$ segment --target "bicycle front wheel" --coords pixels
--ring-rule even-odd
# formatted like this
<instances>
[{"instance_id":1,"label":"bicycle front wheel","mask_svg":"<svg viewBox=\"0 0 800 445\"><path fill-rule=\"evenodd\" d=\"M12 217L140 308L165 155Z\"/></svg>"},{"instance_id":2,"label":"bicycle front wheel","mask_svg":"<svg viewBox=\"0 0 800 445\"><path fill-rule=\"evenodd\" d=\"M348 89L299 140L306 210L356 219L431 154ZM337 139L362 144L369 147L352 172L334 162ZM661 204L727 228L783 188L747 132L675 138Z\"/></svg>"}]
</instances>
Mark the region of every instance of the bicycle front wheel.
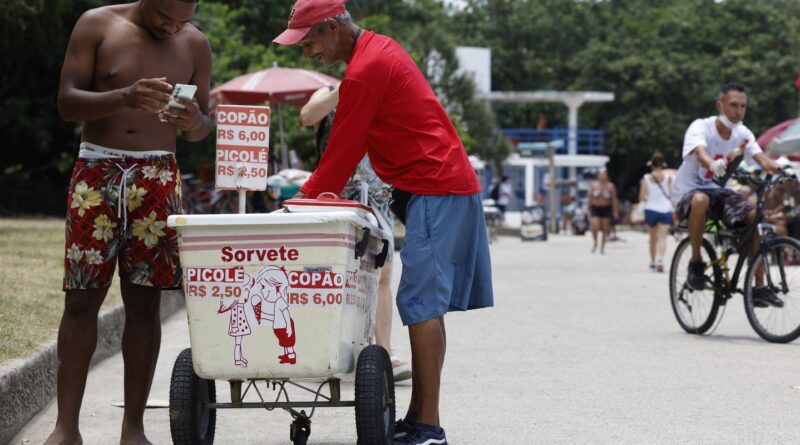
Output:
<instances>
[{"instance_id":1,"label":"bicycle front wheel","mask_svg":"<svg viewBox=\"0 0 800 445\"><path fill-rule=\"evenodd\" d=\"M744 292L745 309L749 322L758 335L769 342L778 343L788 343L800 337L800 242L788 237L779 237L770 242L762 250L751 262L748 268ZM754 300L753 295L754 288L767 286L783 305L779 305Z\"/></svg>"},{"instance_id":2,"label":"bicycle front wheel","mask_svg":"<svg viewBox=\"0 0 800 445\"><path fill-rule=\"evenodd\" d=\"M702 260L706 265L706 287L702 290L696 290L690 286L687 280L689 263L691 259L691 249L690 238L686 237L678 244L671 263L669 284L671 305L676 318L681 327L689 334L703 334L711 328L716 319L720 304L720 297L717 284L721 278L721 271L716 262L716 254L709 240L703 239L701 247Z\"/></svg>"}]
</instances>

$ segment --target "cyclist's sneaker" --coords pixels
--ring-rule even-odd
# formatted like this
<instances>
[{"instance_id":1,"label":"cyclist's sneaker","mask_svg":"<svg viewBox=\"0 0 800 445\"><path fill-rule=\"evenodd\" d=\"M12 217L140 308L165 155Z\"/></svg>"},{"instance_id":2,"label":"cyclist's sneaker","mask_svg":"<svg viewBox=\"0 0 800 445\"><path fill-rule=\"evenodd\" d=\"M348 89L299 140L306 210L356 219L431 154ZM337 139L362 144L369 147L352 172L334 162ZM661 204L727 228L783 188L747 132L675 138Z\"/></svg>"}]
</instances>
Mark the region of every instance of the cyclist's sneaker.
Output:
<instances>
[{"instance_id":1,"label":"cyclist's sneaker","mask_svg":"<svg viewBox=\"0 0 800 445\"><path fill-rule=\"evenodd\" d=\"M410 435L414 430L414 420L408 420L408 415L406 418L396 421L395 426L394 433L394 437L395 441L406 437Z\"/></svg>"},{"instance_id":2,"label":"cyclist's sneaker","mask_svg":"<svg viewBox=\"0 0 800 445\"><path fill-rule=\"evenodd\" d=\"M656 264L655 269L657 272L661 273L665 271L664 265L662 260L658 260Z\"/></svg>"},{"instance_id":3,"label":"cyclist's sneaker","mask_svg":"<svg viewBox=\"0 0 800 445\"><path fill-rule=\"evenodd\" d=\"M767 287L762 287L753 289L753 305L756 307L765 307L772 306L780 308L784 306L783 300L779 297Z\"/></svg>"},{"instance_id":4,"label":"cyclist's sneaker","mask_svg":"<svg viewBox=\"0 0 800 445\"><path fill-rule=\"evenodd\" d=\"M649 267L649 268L651 271L655 271L656 269L656 265L655 263L651 263Z\"/></svg>"},{"instance_id":5,"label":"cyclist's sneaker","mask_svg":"<svg viewBox=\"0 0 800 445\"><path fill-rule=\"evenodd\" d=\"M705 263L702 261L690 261L688 268L688 272L687 281L692 288L696 290L703 290L705 287L706 278L705 275Z\"/></svg>"},{"instance_id":6,"label":"cyclist's sneaker","mask_svg":"<svg viewBox=\"0 0 800 445\"><path fill-rule=\"evenodd\" d=\"M444 430L440 427L438 427L417 423L414 427L413 431L404 437L394 441L394 445L447 445L447 442Z\"/></svg>"}]
</instances>

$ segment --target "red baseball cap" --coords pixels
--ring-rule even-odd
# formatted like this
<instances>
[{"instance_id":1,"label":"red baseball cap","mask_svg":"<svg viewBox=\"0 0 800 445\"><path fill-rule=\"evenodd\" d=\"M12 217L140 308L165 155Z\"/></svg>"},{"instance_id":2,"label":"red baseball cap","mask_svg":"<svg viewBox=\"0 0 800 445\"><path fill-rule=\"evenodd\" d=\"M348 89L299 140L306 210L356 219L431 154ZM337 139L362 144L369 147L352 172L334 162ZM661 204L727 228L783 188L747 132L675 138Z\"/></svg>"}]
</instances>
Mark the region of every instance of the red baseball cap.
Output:
<instances>
[{"instance_id":1,"label":"red baseball cap","mask_svg":"<svg viewBox=\"0 0 800 445\"><path fill-rule=\"evenodd\" d=\"M328 18L343 15L346 11L344 4L346 0L297 0L292 9L290 15L287 29L272 41L282 45L291 45L295 44L304 38L313 26Z\"/></svg>"}]
</instances>

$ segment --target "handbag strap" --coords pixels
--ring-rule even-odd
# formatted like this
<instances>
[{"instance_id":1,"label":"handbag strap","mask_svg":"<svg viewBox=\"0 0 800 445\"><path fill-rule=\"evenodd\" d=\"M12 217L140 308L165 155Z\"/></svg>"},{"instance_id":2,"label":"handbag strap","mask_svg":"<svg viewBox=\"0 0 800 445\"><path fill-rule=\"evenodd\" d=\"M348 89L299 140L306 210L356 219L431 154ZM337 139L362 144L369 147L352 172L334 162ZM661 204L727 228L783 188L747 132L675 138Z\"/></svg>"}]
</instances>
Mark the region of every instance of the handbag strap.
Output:
<instances>
[{"instance_id":1,"label":"handbag strap","mask_svg":"<svg viewBox=\"0 0 800 445\"><path fill-rule=\"evenodd\" d=\"M670 198L668 194L664 189L660 183L661 182L656 181L654 177L653 178L652 174L649 175L652 180L658 187L667 199L668 200L670 200ZM670 179L668 180L671 180L671 176Z\"/></svg>"}]
</instances>

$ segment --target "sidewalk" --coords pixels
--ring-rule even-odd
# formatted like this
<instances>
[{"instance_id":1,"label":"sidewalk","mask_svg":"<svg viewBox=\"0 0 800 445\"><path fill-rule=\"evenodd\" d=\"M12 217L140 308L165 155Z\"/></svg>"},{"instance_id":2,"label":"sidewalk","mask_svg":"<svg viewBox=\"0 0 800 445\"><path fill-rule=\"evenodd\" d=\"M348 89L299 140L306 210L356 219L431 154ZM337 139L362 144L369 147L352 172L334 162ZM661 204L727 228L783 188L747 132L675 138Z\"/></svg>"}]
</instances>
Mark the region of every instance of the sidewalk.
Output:
<instances>
[{"instance_id":1,"label":"sidewalk","mask_svg":"<svg viewBox=\"0 0 800 445\"><path fill-rule=\"evenodd\" d=\"M604 256L590 254L590 237L552 236L549 241L520 243L517 239L501 237L492 247L497 308L447 316L448 344L442 387L442 421L451 444L568 444L781 443L800 444L800 424L795 416L800 402L800 374L796 367L800 344L774 345L761 341L747 324L740 298L733 299L718 330L710 337L687 336L677 325L668 302L667 275L648 271L646 235L621 231L624 242L610 243ZM118 354L92 370L82 413L82 429L86 445L113 443L118 439L122 410L110 404L122 400L122 360ZM252 409L218 411L216 444L289 444L289 414ZM180 312L164 325L162 350L150 399L166 402L172 364L179 351L188 346L186 315ZM355 444L354 414L351 408L319 409L313 418L310 443L332 445ZM56 411L53 403L11 442L40 444L53 427ZM149 438L156 444L171 444L167 409L150 409L145 416ZM393 338L399 355L409 358L407 336L396 319ZM404 382L397 387L398 413L404 412L410 395L410 383ZM227 397L227 384L217 382L218 401ZM352 382L344 382L341 394L352 398Z\"/></svg>"}]
</instances>

